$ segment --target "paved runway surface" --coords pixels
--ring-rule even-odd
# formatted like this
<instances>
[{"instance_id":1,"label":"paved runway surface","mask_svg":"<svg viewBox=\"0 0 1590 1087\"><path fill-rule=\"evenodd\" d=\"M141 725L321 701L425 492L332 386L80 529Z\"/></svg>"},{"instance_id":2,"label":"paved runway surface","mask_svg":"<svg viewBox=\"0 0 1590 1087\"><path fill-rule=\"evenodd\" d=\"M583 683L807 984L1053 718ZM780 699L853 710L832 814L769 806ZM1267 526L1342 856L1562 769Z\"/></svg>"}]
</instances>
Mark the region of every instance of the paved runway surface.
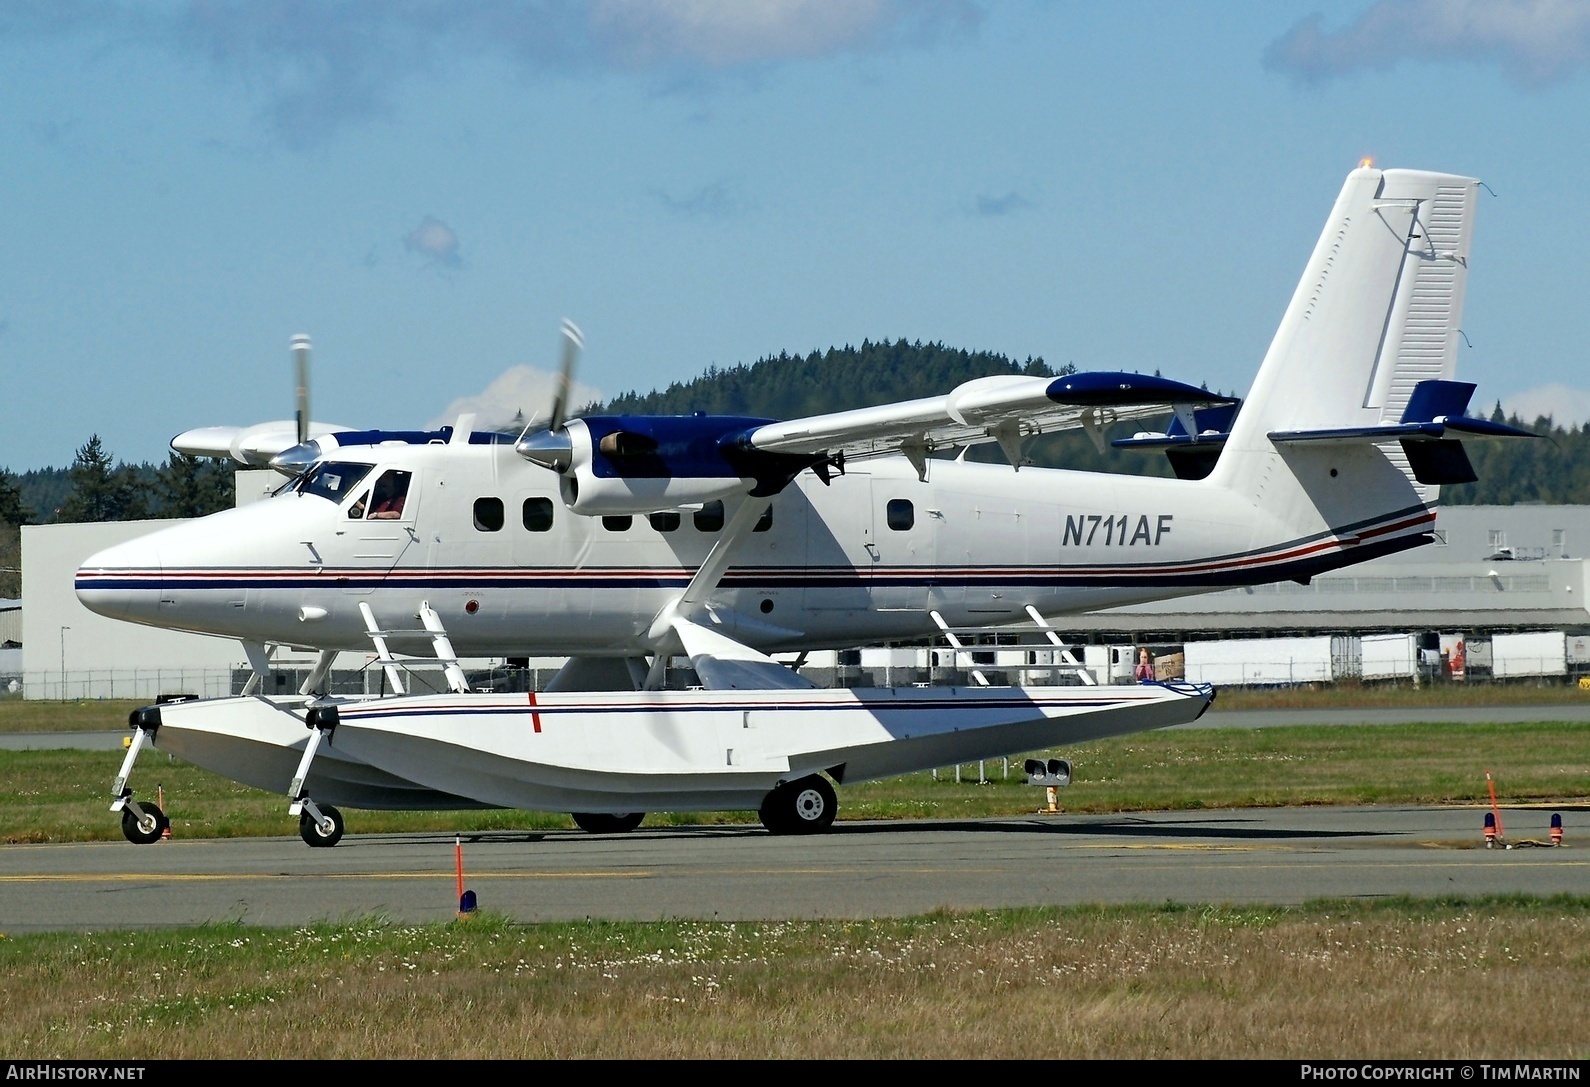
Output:
<instances>
[{"instance_id":1,"label":"paved runway surface","mask_svg":"<svg viewBox=\"0 0 1590 1087\"><path fill-rule=\"evenodd\" d=\"M1381 807L1277 809L1134 815L1061 815L954 822L841 822L828 834L811 838L773 838L759 828L646 829L626 835L491 833L465 839L466 886L476 891L481 907L522 920L695 918L731 920L900 916L935 910L1079 903L1296 903L1319 897L1373 898L1393 895L1590 894L1590 809L1562 809L1568 833L1564 847L1546 847L1549 810L1502 810L1511 849L1484 849L1482 809ZM7 846L0 850L0 934L231 922L275 927L376 916L400 922L437 922L455 916L454 838L446 834L353 835L333 849L311 849L295 838Z\"/></svg>"}]
</instances>

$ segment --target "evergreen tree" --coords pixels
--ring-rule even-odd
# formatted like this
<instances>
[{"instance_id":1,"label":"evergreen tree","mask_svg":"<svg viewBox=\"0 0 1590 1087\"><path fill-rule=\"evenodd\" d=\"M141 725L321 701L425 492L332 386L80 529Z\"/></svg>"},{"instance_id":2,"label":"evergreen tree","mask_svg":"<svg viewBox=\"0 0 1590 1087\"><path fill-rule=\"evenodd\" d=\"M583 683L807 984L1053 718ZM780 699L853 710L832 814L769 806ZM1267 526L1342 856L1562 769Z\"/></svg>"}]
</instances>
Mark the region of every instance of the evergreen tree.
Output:
<instances>
[{"instance_id":1,"label":"evergreen tree","mask_svg":"<svg viewBox=\"0 0 1590 1087\"><path fill-rule=\"evenodd\" d=\"M148 515L145 486L138 469L126 465L114 466L98 435L94 434L86 444L78 450L72 466L68 471L73 490L60 510L59 520L66 522L101 522L134 519Z\"/></svg>"},{"instance_id":2,"label":"evergreen tree","mask_svg":"<svg viewBox=\"0 0 1590 1087\"><path fill-rule=\"evenodd\" d=\"M7 469L0 469L0 524L15 526L28 523L32 520L33 512L23 501L17 477Z\"/></svg>"},{"instance_id":3,"label":"evergreen tree","mask_svg":"<svg viewBox=\"0 0 1590 1087\"><path fill-rule=\"evenodd\" d=\"M206 460L173 452L166 463L156 470L155 487L162 516L184 518L199 517L234 506L234 467L231 463Z\"/></svg>"}]
</instances>

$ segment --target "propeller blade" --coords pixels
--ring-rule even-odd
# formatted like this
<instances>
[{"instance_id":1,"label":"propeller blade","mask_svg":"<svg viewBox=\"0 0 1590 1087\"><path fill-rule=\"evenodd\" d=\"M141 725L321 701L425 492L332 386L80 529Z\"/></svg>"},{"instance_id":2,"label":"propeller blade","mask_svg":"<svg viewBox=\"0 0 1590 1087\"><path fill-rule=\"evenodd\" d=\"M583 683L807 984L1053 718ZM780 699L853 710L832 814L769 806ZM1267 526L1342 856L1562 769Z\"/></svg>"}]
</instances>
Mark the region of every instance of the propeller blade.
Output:
<instances>
[{"instance_id":1,"label":"propeller blade","mask_svg":"<svg viewBox=\"0 0 1590 1087\"><path fill-rule=\"evenodd\" d=\"M560 430L565 422L568 409L568 401L573 381L573 375L578 356L584 345L583 333L573 322L565 318L562 322L561 331L564 338L561 369L554 386L554 398L547 427L554 432Z\"/></svg>"},{"instance_id":2,"label":"propeller blade","mask_svg":"<svg viewBox=\"0 0 1590 1087\"><path fill-rule=\"evenodd\" d=\"M308 440L310 425L309 374L310 336L303 334L292 336L290 347L295 362L297 443L302 444Z\"/></svg>"}]
</instances>

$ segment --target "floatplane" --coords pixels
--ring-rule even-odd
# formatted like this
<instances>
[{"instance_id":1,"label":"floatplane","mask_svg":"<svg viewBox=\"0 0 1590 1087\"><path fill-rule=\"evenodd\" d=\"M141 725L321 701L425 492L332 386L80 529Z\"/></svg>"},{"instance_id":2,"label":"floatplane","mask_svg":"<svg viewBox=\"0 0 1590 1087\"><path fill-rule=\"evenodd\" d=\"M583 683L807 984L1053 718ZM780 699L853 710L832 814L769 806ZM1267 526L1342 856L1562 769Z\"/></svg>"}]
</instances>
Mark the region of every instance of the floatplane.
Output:
<instances>
[{"instance_id":1,"label":"floatplane","mask_svg":"<svg viewBox=\"0 0 1590 1087\"><path fill-rule=\"evenodd\" d=\"M173 448L274 467L290 478L275 497L156 532L89 557L76 576L78 598L107 617L239 639L255 672L243 697L142 708L112 800L130 840L158 839L166 816L127 786L139 749L149 743L235 780L285 792L310 845L332 845L346 829L338 804L370 808L509 807L569 811L586 830L627 830L650 810L755 810L776 834L823 830L838 810L832 782L853 782L1191 721L1208 707L1213 690L1183 684L822 691L776 654L932 637L958 628L1036 625L1060 648L1054 617L1226 587L1308 577L1431 541L1439 486L1475 478L1462 441L1533 435L1465 414L1474 385L1453 380L1478 181L1469 177L1363 166L1349 174L1244 402L1169 379L1117 372L974 379L940 396L791 420L697 416L566 416L579 330L566 325L563 364L549 419L514 436L477 430L468 416L436 432L361 431L310 424L303 378L295 424L188 431ZM1115 445L1166 452L1177 478L1144 478L1036 468L1024 462L1025 443L1038 434L1079 428L1099 442L1117 421L1170 417L1165 431L1140 431ZM567 655L568 663L542 693L471 693L460 655ZM337 652L373 650L394 694L378 698L331 698L323 686ZM313 646L321 655L296 697L256 694L275 645ZM450 689L438 695L404 690L401 653L440 660ZM664 690L669 660L686 656L701 689ZM945 458L976 443L998 443L1006 465Z\"/></svg>"}]
</instances>

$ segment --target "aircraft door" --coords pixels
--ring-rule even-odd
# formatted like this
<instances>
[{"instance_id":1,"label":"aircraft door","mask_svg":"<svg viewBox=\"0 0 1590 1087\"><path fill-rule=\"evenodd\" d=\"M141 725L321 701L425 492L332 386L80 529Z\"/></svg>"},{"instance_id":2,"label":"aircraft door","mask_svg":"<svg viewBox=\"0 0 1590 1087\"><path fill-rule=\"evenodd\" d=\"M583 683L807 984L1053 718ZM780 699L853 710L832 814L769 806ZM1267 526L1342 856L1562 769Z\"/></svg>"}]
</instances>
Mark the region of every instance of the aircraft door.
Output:
<instances>
[{"instance_id":1,"label":"aircraft door","mask_svg":"<svg viewBox=\"0 0 1590 1087\"><path fill-rule=\"evenodd\" d=\"M415 527L421 492L419 472L389 468L377 473L374 480L344 512L344 523L339 533L349 550L346 576L338 576L343 591L353 595L365 595L371 592L406 555L419 553Z\"/></svg>"},{"instance_id":2,"label":"aircraft door","mask_svg":"<svg viewBox=\"0 0 1590 1087\"><path fill-rule=\"evenodd\" d=\"M928 498L932 493L915 479L885 477L874 479L871 489L871 536L867 551L875 576L872 603L877 610L919 610L940 605L929 600L927 586L934 581L938 534L943 515Z\"/></svg>"},{"instance_id":3,"label":"aircraft door","mask_svg":"<svg viewBox=\"0 0 1590 1087\"><path fill-rule=\"evenodd\" d=\"M884 551L876 536L873 476L852 469L832 486L805 487L811 506L807 526L807 575L804 605L806 611L840 619L844 614L871 611L870 590L876 569L883 563Z\"/></svg>"}]
</instances>

